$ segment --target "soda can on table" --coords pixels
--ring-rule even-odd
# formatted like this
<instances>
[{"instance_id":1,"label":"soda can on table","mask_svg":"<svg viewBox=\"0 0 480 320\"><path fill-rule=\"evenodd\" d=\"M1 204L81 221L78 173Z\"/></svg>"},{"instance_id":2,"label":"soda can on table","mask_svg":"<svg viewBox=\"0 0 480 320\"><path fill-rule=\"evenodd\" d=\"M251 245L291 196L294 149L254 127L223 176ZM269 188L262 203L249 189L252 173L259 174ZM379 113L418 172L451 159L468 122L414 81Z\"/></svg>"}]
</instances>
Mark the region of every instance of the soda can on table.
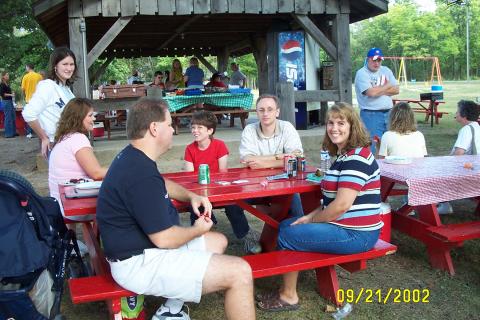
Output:
<instances>
[{"instance_id":1,"label":"soda can on table","mask_svg":"<svg viewBox=\"0 0 480 320\"><path fill-rule=\"evenodd\" d=\"M291 155L284 155L284 169L285 173L287 173L288 175L289 168L288 166L289 160L293 158L293 156Z\"/></svg>"},{"instance_id":2,"label":"soda can on table","mask_svg":"<svg viewBox=\"0 0 480 320\"><path fill-rule=\"evenodd\" d=\"M299 156L295 159L297 159L297 168L298 172L304 172L306 169L306 162L305 157L301 156Z\"/></svg>"},{"instance_id":3,"label":"soda can on table","mask_svg":"<svg viewBox=\"0 0 480 320\"><path fill-rule=\"evenodd\" d=\"M198 183L201 184L209 184L210 182L210 175L209 168L208 164L200 164L198 174Z\"/></svg>"},{"instance_id":4,"label":"soda can on table","mask_svg":"<svg viewBox=\"0 0 480 320\"><path fill-rule=\"evenodd\" d=\"M297 159L294 157L293 157L288 160L288 169L287 174L289 178L292 177L296 177L297 175Z\"/></svg>"}]
</instances>

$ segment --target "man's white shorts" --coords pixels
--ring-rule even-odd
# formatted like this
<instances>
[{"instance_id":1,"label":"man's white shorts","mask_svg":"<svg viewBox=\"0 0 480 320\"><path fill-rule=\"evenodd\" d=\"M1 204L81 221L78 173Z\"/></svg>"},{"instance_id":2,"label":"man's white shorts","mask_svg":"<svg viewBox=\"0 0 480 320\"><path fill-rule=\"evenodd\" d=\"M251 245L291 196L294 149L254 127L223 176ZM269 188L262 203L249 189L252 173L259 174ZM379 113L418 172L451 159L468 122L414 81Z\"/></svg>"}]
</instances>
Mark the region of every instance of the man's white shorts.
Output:
<instances>
[{"instance_id":1,"label":"man's white shorts","mask_svg":"<svg viewBox=\"0 0 480 320\"><path fill-rule=\"evenodd\" d=\"M110 262L111 272L114 279L117 283L126 289L139 294L158 296L179 299L188 302L199 302L201 298L202 288L202 282L212 253L206 251L205 237L201 236L192 240L178 249L162 249L154 248L144 250L144 253L122 261L114 262Z\"/></svg>"}]
</instances>

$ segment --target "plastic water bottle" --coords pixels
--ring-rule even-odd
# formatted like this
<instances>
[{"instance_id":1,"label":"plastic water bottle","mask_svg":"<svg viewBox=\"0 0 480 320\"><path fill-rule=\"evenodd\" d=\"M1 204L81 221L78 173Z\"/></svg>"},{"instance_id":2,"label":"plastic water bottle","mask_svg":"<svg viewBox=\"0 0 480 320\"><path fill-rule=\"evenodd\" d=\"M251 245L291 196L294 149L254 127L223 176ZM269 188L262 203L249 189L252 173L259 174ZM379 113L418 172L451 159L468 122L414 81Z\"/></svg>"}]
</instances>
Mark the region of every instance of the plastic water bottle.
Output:
<instances>
[{"instance_id":1,"label":"plastic water bottle","mask_svg":"<svg viewBox=\"0 0 480 320\"><path fill-rule=\"evenodd\" d=\"M352 309L352 305L348 303L347 303L341 308L337 308L337 310L336 312L332 314L332 317L337 320L342 319L343 319L351 313Z\"/></svg>"},{"instance_id":2,"label":"plastic water bottle","mask_svg":"<svg viewBox=\"0 0 480 320\"><path fill-rule=\"evenodd\" d=\"M320 155L320 167L321 171L325 174L330 168L331 165L330 156L327 150L321 150Z\"/></svg>"}]
</instances>

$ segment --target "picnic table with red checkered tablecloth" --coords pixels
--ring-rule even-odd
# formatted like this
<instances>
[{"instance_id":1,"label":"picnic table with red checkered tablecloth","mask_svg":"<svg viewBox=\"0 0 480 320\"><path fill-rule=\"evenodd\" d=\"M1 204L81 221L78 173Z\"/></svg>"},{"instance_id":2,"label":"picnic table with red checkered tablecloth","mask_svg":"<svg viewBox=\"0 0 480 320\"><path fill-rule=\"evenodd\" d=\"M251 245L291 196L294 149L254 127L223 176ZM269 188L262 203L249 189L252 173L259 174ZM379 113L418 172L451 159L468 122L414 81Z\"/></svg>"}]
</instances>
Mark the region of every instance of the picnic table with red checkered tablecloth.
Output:
<instances>
[{"instance_id":1,"label":"picnic table with red checkered tablecloth","mask_svg":"<svg viewBox=\"0 0 480 320\"><path fill-rule=\"evenodd\" d=\"M458 224L443 225L438 214L436 203L459 199L476 198L480 197L480 155L470 156L451 156L416 158L409 164L390 164L380 159L382 201L386 200L388 196L394 194L394 185L399 184L408 187L408 202L396 210L392 210L392 227L409 235L425 243L429 254L430 262L433 267L449 271L453 276L454 270L450 254L452 248L462 245L463 241L480 238L480 221L474 221ZM418 218L408 214L414 210L417 214Z\"/></svg>"}]
</instances>

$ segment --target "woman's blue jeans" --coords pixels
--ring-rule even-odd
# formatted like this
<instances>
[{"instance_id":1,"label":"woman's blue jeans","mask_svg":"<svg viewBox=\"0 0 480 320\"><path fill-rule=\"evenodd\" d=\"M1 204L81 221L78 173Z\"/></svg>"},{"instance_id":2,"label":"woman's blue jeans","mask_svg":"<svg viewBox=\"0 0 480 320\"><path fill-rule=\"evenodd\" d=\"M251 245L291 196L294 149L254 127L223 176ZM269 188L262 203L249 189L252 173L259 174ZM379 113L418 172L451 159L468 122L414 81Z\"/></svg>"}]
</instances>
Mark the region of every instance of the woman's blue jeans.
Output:
<instances>
[{"instance_id":1,"label":"woman's blue jeans","mask_svg":"<svg viewBox=\"0 0 480 320\"><path fill-rule=\"evenodd\" d=\"M379 237L380 229L371 231L360 231L348 229L329 223L314 223L302 224L291 226L290 224L294 222L297 218L296 217L283 220L279 227L278 248L299 251L303 251L318 252L336 254L351 254L368 251L374 246Z\"/></svg>"},{"instance_id":2,"label":"woman's blue jeans","mask_svg":"<svg viewBox=\"0 0 480 320\"><path fill-rule=\"evenodd\" d=\"M10 137L14 137L16 133L15 114L15 110L13 104L11 100L3 100L4 113L5 117L4 124L5 131L4 133L6 138Z\"/></svg>"}]
</instances>

